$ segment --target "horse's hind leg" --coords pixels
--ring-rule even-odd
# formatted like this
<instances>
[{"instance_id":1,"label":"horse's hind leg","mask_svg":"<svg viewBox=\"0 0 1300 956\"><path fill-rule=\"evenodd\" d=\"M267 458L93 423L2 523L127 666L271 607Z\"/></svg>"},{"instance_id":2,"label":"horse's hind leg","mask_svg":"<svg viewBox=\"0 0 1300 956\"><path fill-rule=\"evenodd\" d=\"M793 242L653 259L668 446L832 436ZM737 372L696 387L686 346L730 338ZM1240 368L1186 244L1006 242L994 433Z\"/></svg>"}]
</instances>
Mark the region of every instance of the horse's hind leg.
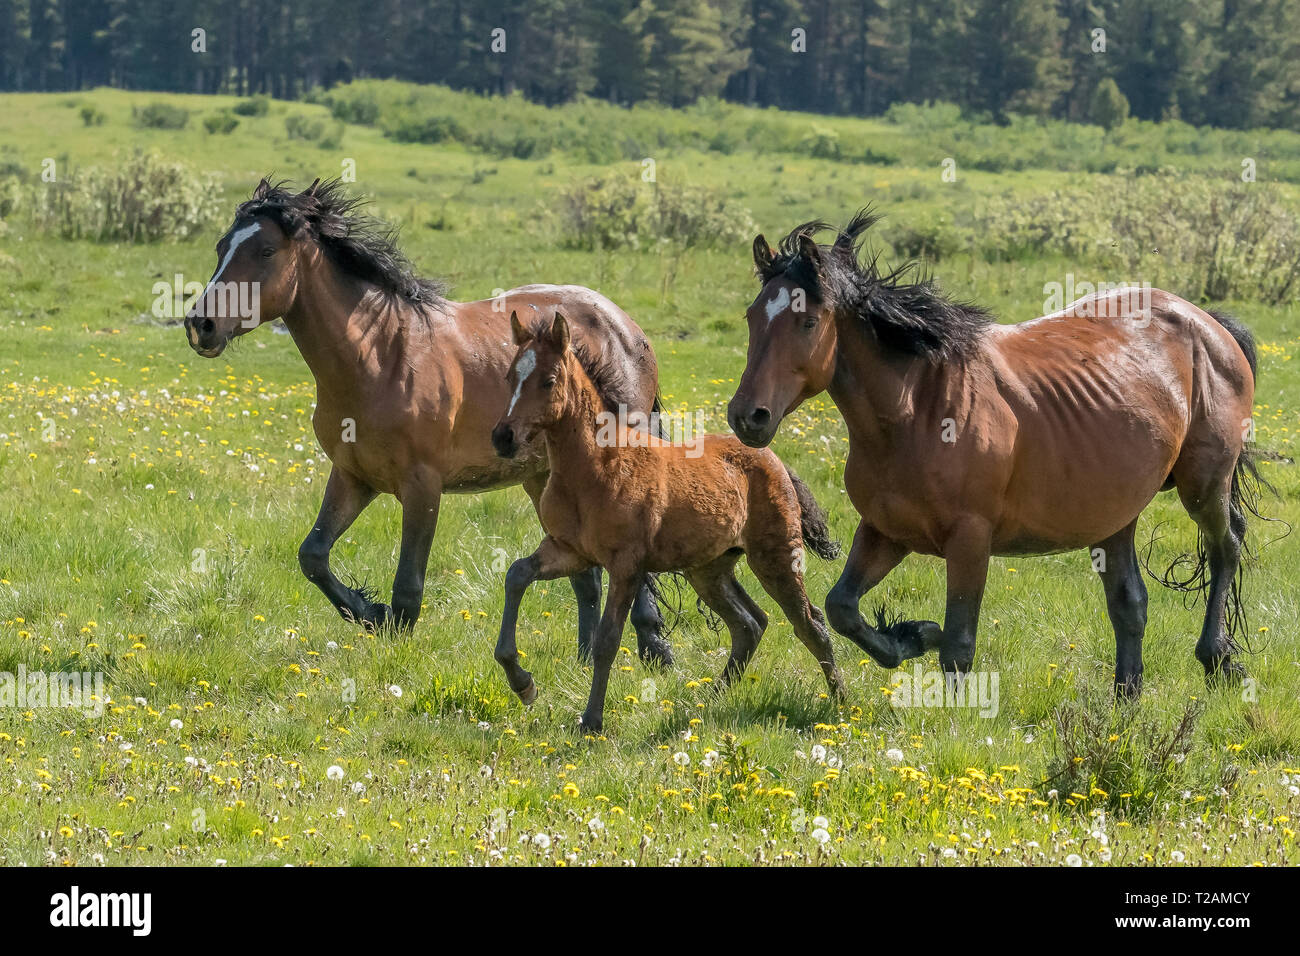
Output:
<instances>
[{"instance_id":1,"label":"horse's hind leg","mask_svg":"<svg viewBox=\"0 0 1300 956\"><path fill-rule=\"evenodd\" d=\"M1134 699L1140 694L1143 674L1142 642L1147 620L1148 595L1137 559L1134 543L1137 519L1093 549L1093 561L1104 588L1108 613L1114 632L1116 644L1115 685L1117 695ZM1097 550L1101 551L1099 567L1096 558Z\"/></svg>"},{"instance_id":2,"label":"horse's hind leg","mask_svg":"<svg viewBox=\"0 0 1300 956\"><path fill-rule=\"evenodd\" d=\"M649 574L638 591L630 613L630 619L637 637L639 659L645 664L666 667L670 667L674 664L671 646L662 636L664 621L659 609L655 594L649 585Z\"/></svg>"},{"instance_id":3,"label":"horse's hind leg","mask_svg":"<svg viewBox=\"0 0 1300 956\"><path fill-rule=\"evenodd\" d=\"M1207 682L1213 683L1221 679L1237 680L1245 674L1244 668L1231 657L1237 649L1227 630L1227 605L1233 591L1239 567L1246 528L1245 514L1232 500L1232 478L1230 472L1202 492L1189 482L1180 478L1175 470L1181 500L1200 529L1210 576L1204 621L1195 652L1205 671Z\"/></svg>"},{"instance_id":4,"label":"horse's hind leg","mask_svg":"<svg viewBox=\"0 0 1300 956\"><path fill-rule=\"evenodd\" d=\"M731 645L731 653L719 679L719 687L725 687L742 674L760 641L767 624L766 614L748 596L734 576L733 569L740 554L728 554L702 569L687 573L687 578L703 602L720 617L728 629Z\"/></svg>"},{"instance_id":5,"label":"horse's hind leg","mask_svg":"<svg viewBox=\"0 0 1300 956\"><path fill-rule=\"evenodd\" d=\"M832 644L821 612L811 604L807 596L802 575L802 550L797 544L771 552L752 551L748 556L748 563L764 589L776 602L791 623L796 635L815 657L821 668L831 694L838 699L846 697L843 679L835 662Z\"/></svg>"},{"instance_id":6,"label":"horse's hind leg","mask_svg":"<svg viewBox=\"0 0 1300 956\"><path fill-rule=\"evenodd\" d=\"M314 526L300 546L298 557L302 573L320 589L344 618L376 627L384 623L391 613L388 606L371 600L357 589L346 586L334 575L330 567L329 558L333 545L377 495L372 489L342 469L333 467L328 478L320 511Z\"/></svg>"}]
</instances>

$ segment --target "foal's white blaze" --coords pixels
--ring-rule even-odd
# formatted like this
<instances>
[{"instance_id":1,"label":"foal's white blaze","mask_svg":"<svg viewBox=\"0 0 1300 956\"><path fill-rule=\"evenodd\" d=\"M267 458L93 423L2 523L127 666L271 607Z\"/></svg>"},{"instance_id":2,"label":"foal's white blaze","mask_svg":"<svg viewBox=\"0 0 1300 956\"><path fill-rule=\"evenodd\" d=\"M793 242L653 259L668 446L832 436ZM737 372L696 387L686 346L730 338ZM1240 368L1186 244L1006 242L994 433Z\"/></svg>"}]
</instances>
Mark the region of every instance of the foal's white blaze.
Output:
<instances>
[{"instance_id":1,"label":"foal's white blaze","mask_svg":"<svg viewBox=\"0 0 1300 956\"><path fill-rule=\"evenodd\" d=\"M512 413L515 406L520 397L523 385L526 380L536 368L536 357L533 349L527 349L520 357L516 365L517 381L513 396L506 414Z\"/></svg>"},{"instance_id":2,"label":"foal's white blaze","mask_svg":"<svg viewBox=\"0 0 1300 956\"><path fill-rule=\"evenodd\" d=\"M205 301L208 294L215 284L220 281L224 271L228 266L240 245L246 240L260 231L261 223L254 223L235 232L231 237L227 252L223 258L217 270L205 289L199 301Z\"/></svg>"},{"instance_id":3,"label":"foal's white blaze","mask_svg":"<svg viewBox=\"0 0 1300 956\"><path fill-rule=\"evenodd\" d=\"M769 324L775 317L789 307L791 301L788 289L783 287L766 304L765 309L767 320Z\"/></svg>"}]
</instances>

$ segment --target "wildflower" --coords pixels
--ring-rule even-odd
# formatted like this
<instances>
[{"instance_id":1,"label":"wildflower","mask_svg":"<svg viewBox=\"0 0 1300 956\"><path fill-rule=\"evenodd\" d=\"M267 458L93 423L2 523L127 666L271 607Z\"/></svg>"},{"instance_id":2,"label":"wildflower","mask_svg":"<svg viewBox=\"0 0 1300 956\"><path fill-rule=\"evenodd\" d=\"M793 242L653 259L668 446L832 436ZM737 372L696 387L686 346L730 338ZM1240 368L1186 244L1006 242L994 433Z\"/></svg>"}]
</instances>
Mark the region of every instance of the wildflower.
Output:
<instances>
[{"instance_id":1,"label":"wildflower","mask_svg":"<svg viewBox=\"0 0 1300 956\"><path fill-rule=\"evenodd\" d=\"M673 755L672 759L674 763L681 767L687 767L690 763L690 757L687 753L679 751Z\"/></svg>"},{"instance_id":2,"label":"wildflower","mask_svg":"<svg viewBox=\"0 0 1300 956\"><path fill-rule=\"evenodd\" d=\"M542 850L547 850L551 845L551 838L545 833L538 832L532 839L532 844Z\"/></svg>"},{"instance_id":3,"label":"wildflower","mask_svg":"<svg viewBox=\"0 0 1300 956\"><path fill-rule=\"evenodd\" d=\"M173 718L170 722L171 729L179 731L183 728L183 722L179 719Z\"/></svg>"},{"instance_id":4,"label":"wildflower","mask_svg":"<svg viewBox=\"0 0 1300 956\"><path fill-rule=\"evenodd\" d=\"M338 781L342 780L345 774L345 773L342 767L338 765L331 765L326 772L327 779Z\"/></svg>"},{"instance_id":5,"label":"wildflower","mask_svg":"<svg viewBox=\"0 0 1300 956\"><path fill-rule=\"evenodd\" d=\"M389 693L395 698L400 698L402 695L402 688L395 684L389 686L388 689Z\"/></svg>"},{"instance_id":6,"label":"wildflower","mask_svg":"<svg viewBox=\"0 0 1300 956\"><path fill-rule=\"evenodd\" d=\"M706 768L712 768L718 762L720 755L716 750L708 750L704 755L702 761L702 766Z\"/></svg>"},{"instance_id":7,"label":"wildflower","mask_svg":"<svg viewBox=\"0 0 1300 956\"><path fill-rule=\"evenodd\" d=\"M829 832L825 829L820 827L813 830L810 836L816 841L821 844L824 844L828 842L830 838Z\"/></svg>"},{"instance_id":8,"label":"wildflower","mask_svg":"<svg viewBox=\"0 0 1300 956\"><path fill-rule=\"evenodd\" d=\"M817 744L810 749L810 758L815 762L819 763L824 762L827 752L825 746Z\"/></svg>"},{"instance_id":9,"label":"wildflower","mask_svg":"<svg viewBox=\"0 0 1300 956\"><path fill-rule=\"evenodd\" d=\"M492 768L488 765L485 764L479 767L479 775L486 779L492 777Z\"/></svg>"},{"instance_id":10,"label":"wildflower","mask_svg":"<svg viewBox=\"0 0 1300 956\"><path fill-rule=\"evenodd\" d=\"M887 750L885 755L891 762L898 763L904 759L904 754L899 748L892 748Z\"/></svg>"},{"instance_id":11,"label":"wildflower","mask_svg":"<svg viewBox=\"0 0 1300 956\"><path fill-rule=\"evenodd\" d=\"M1182 863L1185 859L1185 855L1182 851L1174 850L1171 854L1172 861L1176 863Z\"/></svg>"},{"instance_id":12,"label":"wildflower","mask_svg":"<svg viewBox=\"0 0 1300 956\"><path fill-rule=\"evenodd\" d=\"M1065 862L1068 867L1078 867L1082 866L1082 858L1077 854L1071 854L1066 857Z\"/></svg>"}]
</instances>

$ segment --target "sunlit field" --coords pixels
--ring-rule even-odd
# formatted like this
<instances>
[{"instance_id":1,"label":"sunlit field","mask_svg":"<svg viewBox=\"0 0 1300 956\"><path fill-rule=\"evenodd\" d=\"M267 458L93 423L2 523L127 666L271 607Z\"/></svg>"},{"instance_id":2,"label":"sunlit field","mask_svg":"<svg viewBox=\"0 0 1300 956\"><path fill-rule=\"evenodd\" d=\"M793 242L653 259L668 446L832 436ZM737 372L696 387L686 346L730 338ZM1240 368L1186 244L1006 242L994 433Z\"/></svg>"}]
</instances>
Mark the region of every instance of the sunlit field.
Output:
<instances>
[{"instance_id":1,"label":"sunlit field","mask_svg":"<svg viewBox=\"0 0 1300 956\"><path fill-rule=\"evenodd\" d=\"M1278 522L1253 524L1245 591L1251 641L1245 686L1209 691L1193 653L1202 609L1152 582L1141 702L1117 710L1111 692L1115 648L1101 590L1086 553L992 561L974 668L998 678L996 715L973 709L893 706L900 674L938 668L934 656L889 673L835 635L850 700L830 701L818 667L747 571L740 578L772 620L743 682L719 695L712 685L727 656L727 637L710 629L688 588L669 589L676 667L650 671L638 661L630 628L611 689L603 738L585 739L576 728L591 673L576 661L576 608L567 582L534 586L523 606L518 639L541 696L525 710L492 660L506 566L540 541L540 526L522 489L444 498L421 620L411 634L368 633L342 620L298 570L297 547L313 522L329 468L310 429L315 387L289 336L267 324L212 361L193 354L180 327L152 314L155 282L206 281L234 206L267 173L307 183L354 159L358 189L403 230L402 246L423 273L447 278L455 299L477 299L528 281L574 282L600 288L642 324L657 351L666 408L702 413L716 432L745 361L744 311L756 290L747 240L721 248L567 249L550 215L558 190L594 174L642 174L635 159L596 164L576 150L526 160L386 139L380 129L350 124L326 147L286 138L285 114L328 117L325 107L277 102L227 135L133 127L130 108L163 100L208 113L236 100L100 91L87 95L0 95L0 162L36 182L45 157L59 171L115 162L140 146L218 175L223 214L196 239L147 245L71 241L31 228L18 208L0 228L0 672L102 672L103 712L0 705L0 864L539 864L1294 865L1300 805L1300 547L1300 478L1293 463L1300 420L1300 311L1229 301L1261 343L1256 425L1264 472L1281 493L1261 505ZM745 209L771 241L808 218L844 221L862 204L878 203L891 227L971 208L985 196L1071 187L1080 174L1045 168L941 177L942 153L881 165L799 155L672 148L653 156L659 174L714 188ZM1043 312L1044 285L1087 270L1059 257L992 262L958 251L932 268L945 289L1017 322ZM835 407L822 395L785 422L773 447L812 486L846 548L857 522L841 484L847 437ZM333 550L340 576L388 591L397 558L401 514L394 499L380 499ZM939 620L945 588L941 561L912 556L863 601L863 610ZM1194 527L1170 492L1146 511L1137 540L1158 570L1194 545ZM808 593L820 605L843 564L809 558ZM884 122L838 120L841 135L871 138ZM87 103L105 113L103 126L82 126Z\"/></svg>"}]
</instances>

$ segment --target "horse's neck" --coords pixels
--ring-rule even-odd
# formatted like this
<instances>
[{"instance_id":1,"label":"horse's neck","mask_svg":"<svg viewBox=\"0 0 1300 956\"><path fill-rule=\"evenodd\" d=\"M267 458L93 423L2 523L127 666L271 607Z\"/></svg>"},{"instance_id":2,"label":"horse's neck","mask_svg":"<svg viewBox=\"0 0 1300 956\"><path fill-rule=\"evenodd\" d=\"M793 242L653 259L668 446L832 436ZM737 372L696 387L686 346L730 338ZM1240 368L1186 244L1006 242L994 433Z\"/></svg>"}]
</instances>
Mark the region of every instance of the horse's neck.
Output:
<instances>
[{"instance_id":1,"label":"horse's neck","mask_svg":"<svg viewBox=\"0 0 1300 956\"><path fill-rule=\"evenodd\" d=\"M319 250L300 266L297 297L283 317L290 334L317 381L318 389L331 388L351 390L375 363L364 362L365 357L385 353L394 345L399 319L397 307L384 296L367 295L372 286L341 274Z\"/></svg>"},{"instance_id":2,"label":"horse's neck","mask_svg":"<svg viewBox=\"0 0 1300 956\"><path fill-rule=\"evenodd\" d=\"M613 450L601 447L597 439L599 415L603 409L603 405L594 387L584 375L572 377L570 387L573 391L565 413L545 431L545 438L552 478L598 477L603 472L606 460Z\"/></svg>"},{"instance_id":3,"label":"horse's neck","mask_svg":"<svg viewBox=\"0 0 1300 956\"><path fill-rule=\"evenodd\" d=\"M889 360L871 330L860 328L854 318L840 323L837 332L837 353L835 371L827 390L845 420L852 442L867 445L872 452L884 453L892 425L910 416L913 398L904 374L898 363Z\"/></svg>"}]
</instances>

